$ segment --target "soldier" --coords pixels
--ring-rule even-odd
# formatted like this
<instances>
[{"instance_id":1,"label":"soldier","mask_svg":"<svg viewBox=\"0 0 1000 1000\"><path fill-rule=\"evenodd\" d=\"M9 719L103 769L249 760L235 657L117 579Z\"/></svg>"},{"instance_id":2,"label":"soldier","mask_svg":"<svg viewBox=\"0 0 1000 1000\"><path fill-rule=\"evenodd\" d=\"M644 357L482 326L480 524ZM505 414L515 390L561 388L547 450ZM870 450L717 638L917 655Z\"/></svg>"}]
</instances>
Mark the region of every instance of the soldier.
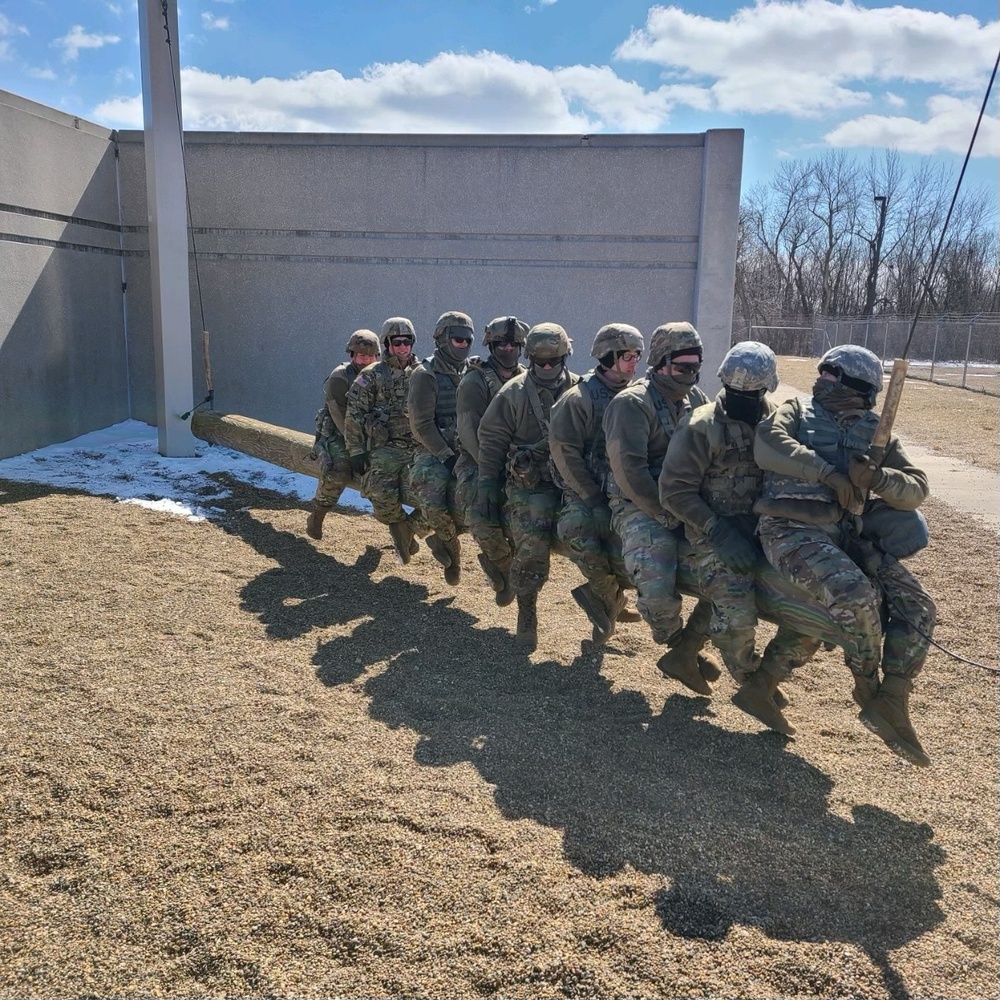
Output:
<instances>
[{"instance_id":1,"label":"soldier","mask_svg":"<svg viewBox=\"0 0 1000 1000\"><path fill-rule=\"evenodd\" d=\"M506 508L515 551L508 576L518 603L517 642L533 650L537 644L537 597L548 576L555 521L561 495L551 478L548 447L549 415L553 405L563 392L578 381L578 377L566 369L566 358L572 353L571 341L562 327L551 322L533 326L526 337L525 350L529 363L528 371L508 381L491 402L478 428L480 476L477 491L478 514L485 520L498 526L501 522L501 495L506 487Z\"/></svg>"},{"instance_id":2,"label":"soldier","mask_svg":"<svg viewBox=\"0 0 1000 1000\"><path fill-rule=\"evenodd\" d=\"M681 599L676 589L680 521L660 506L658 479L670 438L679 422L695 407L707 402L707 396L696 386L702 365L702 341L691 323L675 322L659 326L652 335L646 378L621 390L608 405L603 422L610 470L609 493L613 529L622 540L623 555L629 578L638 591L637 609L650 626L655 642L671 647L658 663L660 671L702 694L712 693L707 681L717 679L721 671L711 658L701 652L707 642L711 604L701 600L685 626L681 627Z\"/></svg>"},{"instance_id":3,"label":"soldier","mask_svg":"<svg viewBox=\"0 0 1000 1000\"><path fill-rule=\"evenodd\" d=\"M355 485L344 437L347 395L351 384L363 368L375 361L379 353L379 337L369 329L359 329L352 334L346 346L350 360L334 368L325 381L325 402L316 419L316 442L314 450L321 452L322 469L320 479L306 522L306 534L317 540L322 538L322 526L326 515L336 505L345 487Z\"/></svg>"},{"instance_id":4,"label":"soldier","mask_svg":"<svg viewBox=\"0 0 1000 1000\"><path fill-rule=\"evenodd\" d=\"M389 528L395 550L403 563L408 563L417 549L415 534L426 531L418 511L408 516L401 504L417 507L409 486L409 469L415 445L408 418L407 399L410 376L418 361L412 350L416 338L411 320L401 317L391 317L382 326L382 359L366 368L357 376L348 393L345 437L352 470L356 477L362 477L362 492L372 503L375 517Z\"/></svg>"},{"instance_id":5,"label":"soldier","mask_svg":"<svg viewBox=\"0 0 1000 1000\"><path fill-rule=\"evenodd\" d=\"M433 532L426 541L435 559L444 567L445 582L453 586L459 584L461 571L459 532L465 529L464 515L457 503L455 466L458 458L457 421L457 387L466 367L466 360L475 336L472 320L464 313L449 310L439 318L434 331L435 350L433 355L415 368L410 379L408 402L410 427L417 444L417 456L410 473L411 488L427 525Z\"/></svg>"},{"instance_id":6,"label":"soldier","mask_svg":"<svg viewBox=\"0 0 1000 1000\"><path fill-rule=\"evenodd\" d=\"M488 347L489 355L485 361L477 357L468 358L468 370L459 382L457 399L458 417L459 458L455 468L458 484L459 506L464 510L469 529L480 547L479 562L494 589L498 606L508 606L516 598L509 579L513 548L505 525L484 520L479 514L476 502L479 474L479 452L478 431L481 420L488 406L503 384L526 370L518 361L528 332L528 325L511 315L493 319L485 328L483 344ZM501 508L506 499L501 496Z\"/></svg>"},{"instance_id":7,"label":"soldier","mask_svg":"<svg viewBox=\"0 0 1000 1000\"><path fill-rule=\"evenodd\" d=\"M753 460L754 430L760 420L775 410L765 394L778 388L777 360L769 347L752 341L735 345L724 358L717 374L723 386L715 401L696 409L672 436L658 481L661 505L684 522L699 588L713 603L710 635L732 677L742 686L733 699L735 704L773 729L791 735L793 731L780 712L786 701L778 689L778 682L813 657L821 642L782 626L761 657L755 651L756 624L755 568L764 557L755 538L757 519L752 508L760 495L764 473Z\"/></svg>"},{"instance_id":8,"label":"soldier","mask_svg":"<svg viewBox=\"0 0 1000 1000\"><path fill-rule=\"evenodd\" d=\"M871 351L855 345L840 345L823 355L812 396L789 400L758 425L754 458L765 471L759 533L766 556L777 571L800 586L827 607L831 618L855 640L845 647L845 661L855 677L854 699L861 709L859 719L901 757L924 767L930 763L909 720L908 702L913 683L926 658L936 613L932 599L898 560L909 552L893 550L892 543L873 544L859 539L858 519L847 512L859 508L864 498L860 489L874 464L868 455L879 418L872 408L883 383L883 364ZM892 436L869 484L883 502L876 507L906 519L929 494L926 474L911 463L898 439Z\"/></svg>"},{"instance_id":9,"label":"soldier","mask_svg":"<svg viewBox=\"0 0 1000 1000\"><path fill-rule=\"evenodd\" d=\"M638 620L639 615L626 611L624 590L631 586L622 556L621 541L611 528L611 513L606 492L609 471L602 419L609 403L633 378L644 347L643 336L634 326L615 322L599 329L590 352L598 364L574 386L565 392L551 410L550 448L556 483L563 489L563 502L557 520L557 536L587 582L572 591L574 598L587 613L593 626L593 642L604 645L615 631L615 622L625 615L631 620Z\"/></svg>"}]
</instances>

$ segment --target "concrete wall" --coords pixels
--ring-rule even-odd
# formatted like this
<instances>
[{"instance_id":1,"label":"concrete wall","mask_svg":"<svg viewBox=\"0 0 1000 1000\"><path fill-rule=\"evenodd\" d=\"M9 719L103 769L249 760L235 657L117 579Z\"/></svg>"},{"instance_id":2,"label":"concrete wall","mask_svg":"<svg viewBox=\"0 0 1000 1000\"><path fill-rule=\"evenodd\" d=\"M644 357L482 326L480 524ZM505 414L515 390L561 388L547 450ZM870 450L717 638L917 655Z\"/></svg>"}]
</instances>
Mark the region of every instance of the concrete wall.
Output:
<instances>
[{"instance_id":1,"label":"concrete wall","mask_svg":"<svg viewBox=\"0 0 1000 1000\"><path fill-rule=\"evenodd\" d=\"M690 319L706 340L706 386L730 339L743 132L729 129L694 135L610 136L441 136L188 133L185 140L195 256L191 257L192 361L197 402L205 393L200 330L209 330L217 409L309 431L326 374L342 358L349 333L362 325L377 330L389 315L407 315L417 325L419 353L430 353L432 325L446 308L470 312L479 330L495 315L515 314L528 322L559 321L575 341L574 369L590 367L589 348L598 327L612 320L630 321L647 335L664 320ZM116 134L0 91L0 458L127 419L156 420L143 133Z\"/></svg>"},{"instance_id":2,"label":"concrete wall","mask_svg":"<svg viewBox=\"0 0 1000 1000\"><path fill-rule=\"evenodd\" d=\"M7 93L0 91L0 457L7 457L119 422L130 416L121 289L122 267L114 149L110 131Z\"/></svg>"},{"instance_id":3,"label":"concrete wall","mask_svg":"<svg viewBox=\"0 0 1000 1000\"><path fill-rule=\"evenodd\" d=\"M614 319L631 322L647 334L664 320L691 319L705 338L709 368L729 347L743 133L727 130L695 135L613 136L428 136L187 133L185 143L198 272L192 271L192 323L196 338L202 328L197 284L210 337L216 408L299 429L310 430L326 373L342 359L348 333L361 326L378 330L386 316L407 315L416 323L420 354L430 353L433 322L446 308L470 312L479 330L495 315L515 314L531 323L552 319L564 325L575 342L574 368L589 368L589 347L599 326ZM155 423L142 132L119 133L126 248L133 413ZM193 351L197 396L204 394L200 348Z\"/></svg>"}]
</instances>

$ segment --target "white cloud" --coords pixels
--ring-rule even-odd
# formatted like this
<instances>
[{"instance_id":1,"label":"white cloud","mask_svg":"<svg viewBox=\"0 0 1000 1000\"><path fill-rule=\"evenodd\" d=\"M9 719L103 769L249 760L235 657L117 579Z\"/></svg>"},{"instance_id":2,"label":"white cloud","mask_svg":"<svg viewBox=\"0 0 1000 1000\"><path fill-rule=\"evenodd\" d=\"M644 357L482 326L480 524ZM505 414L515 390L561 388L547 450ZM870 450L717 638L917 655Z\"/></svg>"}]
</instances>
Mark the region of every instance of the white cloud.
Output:
<instances>
[{"instance_id":1,"label":"white cloud","mask_svg":"<svg viewBox=\"0 0 1000 1000\"><path fill-rule=\"evenodd\" d=\"M10 21L4 14L0 13L0 59L8 58L12 50L11 49L9 38L17 34L26 35L30 34L25 26Z\"/></svg>"},{"instance_id":2,"label":"white cloud","mask_svg":"<svg viewBox=\"0 0 1000 1000\"><path fill-rule=\"evenodd\" d=\"M113 3L106 3L107 8L113 15L121 17L123 10L121 4Z\"/></svg>"},{"instance_id":3,"label":"white cloud","mask_svg":"<svg viewBox=\"0 0 1000 1000\"><path fill-rule=\"evenodd\" d=\"M968 148L981 103L974 100L963 100L947 95L938 95L927 101L927 119L922 121L907 117L868 115L842 123L825 135L827 145L839 147L880 147L895 148L902 152L926 155L949 153L964 155ZM979 157L1000 156L1000 120L984 115L972 154Z\"/></svg>"},{"instance_id":4,"label":"white cloud","mask_svg":"<svg viewBox=\"0 0 1000 1000\"><path fill-rule=\"evenodd\" d=\"M66 35L54 41L53 46L63 49L65 61L76 61L82 49L95 49L120 42L120 36L107 34L102 35L85 32L82 26L74 24Z\"/></svg>"},{"instance_id":5,"label":"white cloud","mask_svg":"<svg viewBox=\"0 0 1000 1000\"><path fill-rule=\"evenodd\" d=\"M215 17L209 12L202 12L201 16L202 26L207 30L227 30L229 27L229 18L226 16Z\"/></svg>"},{"instance_id":6,"label":"white cloud","mask_svg":"<svg viewBox=\"0 0 1000 1000\"><path fill-rule=\"evenodd\" d=\"M615 52L616 57L657 63L673 74L706 87L716 108L729 113L778 112L801 116L812 116L866 103L871 99L865 84L891 80L931 83L959 92L979 91L996 53L998 22L982 25L971 16L917 10L901 6L866 9L848 0L758 0L755 6L742 8L725 21L689 13L677 7L651 7L645 27L633 31Z\"/></svg>"},{"instance_id":7,"label":"white cloud","mask_svg":"<svg viewBox=\"0 0 1000 1000\"><path fill-rule=\"evenodd\" d=\"M47 67L32 67L27 70L28 75L36 79L50 81L57 79L56 73L51 69Z\"/></svg>"},{"instance_id":8,"label":"white cloud","mask_svg":"<svg viewBox=\"0 0 1000 1000\"><path fill-rule=\"evenodd\" d=\"M135 80L135 73L129 66L122 66L115 70L114 75L114 82L118 85Z\"/></svg>"},{"instance_id":9,"label":"white cloud","mask_svg":"<svg viewBox=\"0 0 1000 1000\"><path fill-rule=\"evenodd\" d=\"M906 106L907 102L905 98L894 93L887 91L884 95L884 99L889 106L896 108L902 108Z\"/></svg>"}]
</instances>

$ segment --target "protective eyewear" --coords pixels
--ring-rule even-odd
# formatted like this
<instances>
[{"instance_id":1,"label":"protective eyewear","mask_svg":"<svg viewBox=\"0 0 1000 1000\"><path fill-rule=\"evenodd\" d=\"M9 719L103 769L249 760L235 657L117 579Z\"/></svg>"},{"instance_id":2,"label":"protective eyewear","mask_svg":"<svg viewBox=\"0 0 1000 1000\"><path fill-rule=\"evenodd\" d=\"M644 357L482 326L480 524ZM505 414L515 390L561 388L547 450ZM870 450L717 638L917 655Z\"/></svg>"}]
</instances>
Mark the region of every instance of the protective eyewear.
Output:
<instances>
[{"instance_id":1,"label":"protective eyewear","mask_svg":"<svg viewBox=\"0 0 1000 1000\"><path fill-rule=\"evenodd\" d=\"M450 335L450 339L453 343L467 345L471 344L474 339L463 332L461 333L454 333Z\"/></svg>"},{"instance_id":2,"label":"protective eyewear","mask_svg":"<svg viewBox=\"0 0 1000 1000\"><path fill-rule=\"evenodd\" d=\"M670 362L671 368L679 374L688 375L694 375L700 373L702 366L702 362L692 363L680 363Z\"/></svg>"},{"instance_id":3,"label":"protective eyewear","mask_svg":"<svg viewBox=\"0 0 1000 1000\"><path fill-rule=\"evenodd\" d=\"M629 351L627 352L623 352L618 356L620 361L628 363L637 362L641 359L641 352L633 351Z\"/></svg>"},{"instance_id":4,"label":"protective eyewear","mask_svg":"<svg viewBox=\"0 0 1000 1000\"><path fill-rule=\"evenodd\" d=\"M396 337L390 337L390 345L396 347L403 346L410 346L414 343L414 339L412 337L404 336L400 336Z\"/></svg>"},{"instance_id":5,"label":"protective eyewear","mask_svg":"<svg viewBox=\"0 0 1000 1000\"><path fill-rule=\"evenodd\" d=\"M536 365L540 368L554 368L562 363L562 357L557 357L555 358L532 358L532 363Z\"/></svg>"},{"instance_id":6,"label":"protective eyewear","mask_svg":"<svg viewBox=\"0 0 1000 1000\"><path fill-rule=\"evenodd\" d=\"M471 343L474 338L474 332L467 327L462 326L447 327L444 332L450 339L457 340L461 339Z\"/></svg>"}]
</instances>

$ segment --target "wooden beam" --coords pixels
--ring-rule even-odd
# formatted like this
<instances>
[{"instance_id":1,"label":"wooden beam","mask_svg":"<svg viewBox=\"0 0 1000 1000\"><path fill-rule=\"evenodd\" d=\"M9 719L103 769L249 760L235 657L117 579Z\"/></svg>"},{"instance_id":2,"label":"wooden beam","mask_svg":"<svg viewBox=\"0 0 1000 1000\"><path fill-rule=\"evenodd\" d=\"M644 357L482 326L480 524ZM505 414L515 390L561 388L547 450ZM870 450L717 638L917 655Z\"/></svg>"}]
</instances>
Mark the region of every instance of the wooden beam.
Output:
<instances>
[{"instance_id":1,"label":"wooden beam","mask_svg":"<svg viewBox=\"0 0 1000 1000\"><path fill-rule=\"evenodd\" d=\"M230 448L297 473L319 478L322 471L321 461L312 457L314 436L236 414L223 414L199 409L191 415L191 432L200 440Z\"/></svg>"}]
</instances>

